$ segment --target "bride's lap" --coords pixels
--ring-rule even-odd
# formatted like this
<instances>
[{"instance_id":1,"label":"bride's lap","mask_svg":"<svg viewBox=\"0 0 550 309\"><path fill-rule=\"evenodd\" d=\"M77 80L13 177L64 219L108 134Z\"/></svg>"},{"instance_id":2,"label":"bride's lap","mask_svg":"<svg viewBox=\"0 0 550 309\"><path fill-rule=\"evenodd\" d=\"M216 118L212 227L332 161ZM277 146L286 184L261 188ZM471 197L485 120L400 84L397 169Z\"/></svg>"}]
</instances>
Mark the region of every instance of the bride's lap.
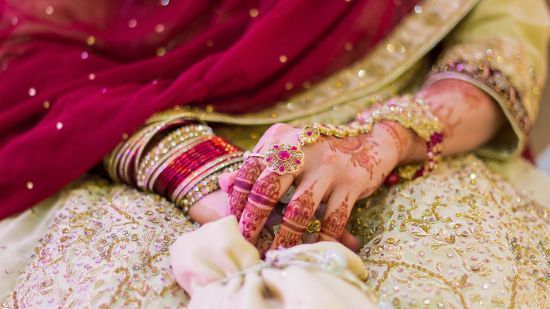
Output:
<instances>
[{"instance_id":1,"label":"bride's lap","mask_svg":"<svg viewBox=\"0 0 550 309\"><path fill-rule=\"evenodd\" d=\"M13 292L5 299L12 305L35 308L56 306L80 308L112 307L117 306L140 307L169 305L169 307L184 306L189 299L176 283L171 274L168 249L178 236L196 227L169 203L157 196L143 193L122 185L113 185L103 181L88 181L69 192L48 231L40 241L34 251L33 258L19 279Z\"/></svg>"},{"instance_id":2,"label":"bride's lap","mask_svg":"<svg viewBox=\"0 0 550 309\"><path fill-rule=\"evenodd\" d=\"M360 253L369 270L368 285L378 293L380 302L395 306L426 305L447 307L465 305L469 307L506 306L513 302L537 306L534 302L547 303L548 274L544 267L548 245L548 217L541 208L522 198L507 184L491 173L481 161L469 156L449 160L434 174L394 188L367 201L368 209L358 207L350 225L365 238L366 244ZM140 306L184 306L189 300L171 276L167 248L178 236L195 228L179 211L163 199L120 185L113 185L100 181L90 181L71 191L47 233L35 249L35 255L19 279L13 293L6 299L8 303L36 307L55 304L64 307L93 307L117 305Z\"/></svg>"},{"instance_id":3,"label":"bride's lap","mask_svg":"<svg viewBox=\"0 0 550 309\"><path fill-rule=\"evenodd\" d=\"M369 199L356 208L352 222L355 232L361 234L367 243L359 253L369 270L368 285L378 293L380 302L391 304L396 307L425 306L446 308L463 307L473 308L510 307L521 304L529 308L541 308L550 306L550 273L548 269L550 241L549 211L517 193L512 186L488 169L483 162L473 156L453 158L443 163L438 171L425 178L418 179Z\"/></svg>"}]
</instances>

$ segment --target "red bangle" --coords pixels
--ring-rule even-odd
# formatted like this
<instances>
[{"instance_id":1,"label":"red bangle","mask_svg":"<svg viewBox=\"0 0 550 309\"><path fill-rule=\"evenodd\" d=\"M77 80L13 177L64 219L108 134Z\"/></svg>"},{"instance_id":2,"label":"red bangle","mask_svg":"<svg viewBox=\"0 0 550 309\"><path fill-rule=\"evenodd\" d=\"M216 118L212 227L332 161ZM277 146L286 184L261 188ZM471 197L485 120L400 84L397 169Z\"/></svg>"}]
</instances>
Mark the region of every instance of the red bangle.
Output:
<instances>
[{"instance_id":1,"label":"red bangle","mask_svg":"<svg viewBox=\"0 0 550 309\"><path fill-rule=\"evenodd\" d=\"M190 149L181 153L161 171L153 186L155 192L164 196L170 196L173 190L183 182L187 180L193 172L202 166L222 156L239 151L239 149L231 145L218 136L215 136L207 140L201 142L195 145Z\"/></svg>"}]
</instances>

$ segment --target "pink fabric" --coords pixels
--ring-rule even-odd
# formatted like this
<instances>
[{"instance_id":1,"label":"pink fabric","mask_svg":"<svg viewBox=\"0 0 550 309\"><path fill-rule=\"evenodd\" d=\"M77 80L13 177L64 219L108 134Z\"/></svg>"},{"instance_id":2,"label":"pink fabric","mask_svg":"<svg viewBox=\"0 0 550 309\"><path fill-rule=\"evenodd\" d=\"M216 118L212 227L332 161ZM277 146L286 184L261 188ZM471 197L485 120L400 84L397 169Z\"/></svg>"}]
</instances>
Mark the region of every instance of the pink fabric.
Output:
<instances>
[{"instance_id":1,"label":"pink fabric","mask_svg":"<svg viewBox=\"0 0 550 309\"><path fill-rule=\"evenodd\" d=\"M121 140L122 134L131 134L152 113L180 104L213 104L218 111L235 113L258 110L291 93L284 86L290 81L298 91L305 80L313 82L365 55L415 4L414 0L396 2L371 0L333 1L302 0L222 1L188 0L115 0L76 1L68 0L0 0L0 189L1 195L0 218L26 209L81 175L92 167ZM249 14L251 8L258 8L259 15L253 18ZM161 57L155 55L161 46L168 51ZM86 41L91 34L95 39L95 44L87 46ZM282 54L289 60L285 63L278 62ZM351 51L346 51L345 44L354 46ZM50 102L49 110L43 107L46 100ZM33 185L31 191L26 187L30 181Z\"/></svg>"}]
</instances>

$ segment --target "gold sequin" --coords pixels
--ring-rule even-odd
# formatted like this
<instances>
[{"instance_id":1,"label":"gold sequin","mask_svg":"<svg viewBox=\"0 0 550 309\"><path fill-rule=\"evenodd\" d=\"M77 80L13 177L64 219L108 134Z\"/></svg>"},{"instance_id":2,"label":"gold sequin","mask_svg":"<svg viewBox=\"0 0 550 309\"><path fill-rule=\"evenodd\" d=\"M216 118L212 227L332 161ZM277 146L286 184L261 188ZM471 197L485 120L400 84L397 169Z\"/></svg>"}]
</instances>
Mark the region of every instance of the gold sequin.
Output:
<instances>
[{"instance_id":1,"label":"gold sequin","mask_svg":"<svg viewBox=\"0 0 550 309\"><path fill-rule=\"evenodd\" d=\"M91 36L88 36L86 40L86 44L89 46L93 46L96 42L96 40L95 36L89 35Z\"/></svg>"},{"instance_id":2,"label":"gold sequin","mask_svg":"<svg viewBox=\"0 0 550 309\"><path fill-rule=\"evenodd\" d=\"M166 53L166 48L162 47L159 47L156 51L156 55L160 57L160 56L164 56Z\"/></svg>"},{"instance_id":3,"label":"gold sequin","mask_svg":"<svg viewBox=\"0 0 550 309\"><path fill-rule=\"evenodd\" d=\"M286 63L288 59L286 55L280 55L279 58L279 62L282 63Z\"/></svg>"},{"instance_id":4,"label":"gold sequin","mask_svg":"<svg viewBox=\"0 0 550 309\"><path fill-rule=\"evenodd\" d=\"M259 10L256 8L251 8L249 11L249 13L250 17L254 18L258 16L259 14Z\"/></svg>"},{"instance_id":5,"label":"gold sequin","mask_svg":"<svg viewBox=\"0 0 550 309\"><path fill-rule=\"evenodd\" d=\"M284 88L285 86L285 88L287 91L292 90L294 86L292 82L286 82Z\"/></svg>"},{"instance_id":6,"label":"gold sequin","mask_svg":"<svg viewBox=\"0 0 550 309\"><path fill-rule=\"evenodd\" d=\"M45 12L47 15L51 15L54 14L54 10L53 6L47 6L45 10Z\"/></svg>"},{"instance_id":7,"label":"gold sequin","mask_svg":"<svg viewBox=\"0 0 550 309\"><path fill-rule=\"evenodd\" d=\"M164 32L165 28L166 27L162 24L157 24L155 27L155 32L160 33Z\"/></svg>"},{"instance_id":8,"label":"gold sequin","mask_svg":"<svg viewBox=\"0 0 550 309\"><path fill-rule=\"evenodd\" d=\"M135 19L130 19L128 22L128 27L131 28L135 28L137 25L137 20Z\"/></svg>"},{"instance_id":9,"label":"gold sequin","mask_svg":"<svg viewBox=\"0 0 550 309\"><path fill-rule=\"evenodd\" d=\"M43 108L45 109L49 109L50 107L50 102L47 100L43 102Z\"/></svg>"},{"instance_id":10,"label":"gold sequin","mask_svg":"<svg viewBox=\"0 0 550 309\"><path fill-rule=\"evenodd\" d=\"M26 183L26 185L27 189L31 190L35 187L34 186L33 182L29 181Z\"/></svg>"}]
</instances>

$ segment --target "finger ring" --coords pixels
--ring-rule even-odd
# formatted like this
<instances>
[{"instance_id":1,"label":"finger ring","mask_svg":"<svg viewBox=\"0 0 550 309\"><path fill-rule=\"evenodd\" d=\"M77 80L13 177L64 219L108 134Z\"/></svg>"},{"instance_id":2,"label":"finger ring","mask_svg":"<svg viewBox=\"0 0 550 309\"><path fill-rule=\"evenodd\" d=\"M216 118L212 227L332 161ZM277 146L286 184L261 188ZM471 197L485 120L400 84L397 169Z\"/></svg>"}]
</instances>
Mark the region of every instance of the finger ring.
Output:
<instances>
[{"instance_id":1,"label":"finger ring","mask_svg":"<svg viewBox=\"0 0 550 309\"><path fill-rule=\"evenodd\" d=\"M270 147L264 154L264 162L269 170L278 174L281 175L293 173L299 170L303 165L304 154L298 146L285 144L275 144Z\"/></svg>"},{"instance_id":2,"label":"finger ring","mask_svg":"<svg viewBox=\"0 0 550 309\"><path fill-rule=\"evenodd\" d=\"M265 155L260 153L257 153L249 151L245 151L245 153L243 155L243 159L246 160L250 157L266 158L265 157Z\"/></svg>"},{"instance_id":3,"label":"finger ring","mask_svg":"<svg viewBox=\"0 0 550 309\"><path fill-rule=\"evenodd\" d=\"M308 224L306 228L305 232L311 234L315 233L319 233L321 229L321 224L320 220L316 219L312 219Z\"/></svg>"}]
</instances>

